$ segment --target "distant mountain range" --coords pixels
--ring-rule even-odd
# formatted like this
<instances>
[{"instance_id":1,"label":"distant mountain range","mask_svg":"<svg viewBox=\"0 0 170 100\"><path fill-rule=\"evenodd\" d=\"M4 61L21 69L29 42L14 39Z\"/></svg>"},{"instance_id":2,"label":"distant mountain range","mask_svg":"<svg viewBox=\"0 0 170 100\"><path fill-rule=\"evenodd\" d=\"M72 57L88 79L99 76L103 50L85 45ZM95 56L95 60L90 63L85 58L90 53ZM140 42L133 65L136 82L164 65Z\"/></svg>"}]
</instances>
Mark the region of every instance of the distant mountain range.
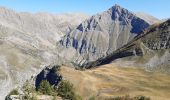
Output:
<instances>
[{"instance_id":1,"label":"distant mountain range","mask_svg":"<svg viewBox=\"0 0 170 100\"><path fill-rule=\"evenodd\" d=\"M137 12L135 13L136 15L137 16L142 19L143 19L149 23L149 24L160 23L162 21L160 20L159 19L152 16L146 13L142 12Z\"/></svg>"}]
</instances>

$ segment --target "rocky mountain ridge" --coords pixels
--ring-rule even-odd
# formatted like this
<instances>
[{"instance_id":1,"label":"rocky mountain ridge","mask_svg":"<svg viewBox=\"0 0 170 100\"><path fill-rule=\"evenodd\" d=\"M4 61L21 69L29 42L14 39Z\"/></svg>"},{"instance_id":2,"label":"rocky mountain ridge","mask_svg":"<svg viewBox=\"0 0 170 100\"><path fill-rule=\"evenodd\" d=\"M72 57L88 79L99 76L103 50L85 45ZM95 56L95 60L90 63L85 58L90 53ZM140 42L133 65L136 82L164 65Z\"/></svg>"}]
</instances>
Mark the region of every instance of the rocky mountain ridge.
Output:
<instances>
[{"instance_id":1,"label":"rocky mountain ridge","mask_svg":"<svg viewBox=\"0 0 170 100\"><path fill-rule=\"evenodd\" d=\"M124 45L134 38L135 36L140 34L143 30L150 26L149 25L148 23L142 19L141 19L131 12L123 8L118 5L116 5L100 14L95 15L88 19L82 23L75 29L69 33L65 35L62 39L59 44L62 49L58 52L61 52L60 56L69 60L71 59L71 62L73 62L79 65L81 65L89 61L93 61L101 57L106 56ZM69 52L74 52L70 55Z\"/></svg>"},{"instance_id":2,"label":"rocky mountain ridge","mask_svg":"<svg viewBox=\"0 0 170 100\"><path fill-rule=\"evenodd\" d=\"M83 65L89 68L95 66L104 64L109 63L115 60L117 61L124 62L128 62L133 65L140 66L144 67L149 70L157 70L170 73L170 67L169 69L170 63L170 19L160 24L157 24L153 25L149 28L142 34L136 37L130 42L126 45L121 48L120 48L111 54L104 58L101 58L96 61L88 63L89 64Z\"/></svg>"}]
</instances>

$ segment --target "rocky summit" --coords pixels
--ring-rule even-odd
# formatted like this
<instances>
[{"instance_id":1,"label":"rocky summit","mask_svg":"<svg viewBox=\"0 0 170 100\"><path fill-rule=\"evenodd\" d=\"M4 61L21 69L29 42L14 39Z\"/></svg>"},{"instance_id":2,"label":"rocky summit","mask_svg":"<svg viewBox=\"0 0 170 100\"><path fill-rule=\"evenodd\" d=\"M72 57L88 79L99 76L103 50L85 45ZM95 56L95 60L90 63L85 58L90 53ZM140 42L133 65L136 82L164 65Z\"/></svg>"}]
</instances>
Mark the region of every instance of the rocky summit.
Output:
<instances>
[{"instance_id":1,"label":"rocky summit","mask_svg":"<svg viewBox=\"0 0 170 100\"><path fill-rule=\"evenodd\" d=\"M80 66L87 62L96 60L97 59L101 57L107 56L107 55L121 47L126 44L130 41L137 35L139 35L142 31L148 27L150 27L148 23L131 12L123 8L118 5L116 5L105 11L102 13L95 15L83 22L76 28L72 31L65 35L62 39L59 44L62 48L60 51L60 56L68 59L69 61L71 58L71 61ZM72 52L72 54L69 53Z\"/></svg>"}]
</instances>

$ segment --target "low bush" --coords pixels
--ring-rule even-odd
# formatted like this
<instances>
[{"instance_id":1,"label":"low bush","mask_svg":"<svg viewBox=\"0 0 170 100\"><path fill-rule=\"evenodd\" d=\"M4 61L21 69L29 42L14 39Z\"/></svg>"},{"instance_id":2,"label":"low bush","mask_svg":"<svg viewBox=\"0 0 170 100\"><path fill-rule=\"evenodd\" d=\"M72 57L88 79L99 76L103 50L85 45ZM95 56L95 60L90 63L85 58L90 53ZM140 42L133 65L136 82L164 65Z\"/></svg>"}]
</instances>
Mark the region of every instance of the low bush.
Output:
<instances>
[{"instance_id":1,"label":"low bush","mask_svg":"<svg viewBox=\"0 0 170 100\"><path fill-rule=\"evenodd\" d=\"M148 97L142 96L137 96L133 98L135 98L135 100L152 100Z\"/></svg>"},{"instance_id":2,"label":"low bush","mask_svg":"<svg viewBox=\"0 0 170 100\"><path fill-rule=\"evenodd\" d=\"M56 72L60 71L61 67L60 65L54 65L52 69L53 70Z\"/></svg>"},{"instance_id":3,"label":"low bush","mask_svg":"<svg viewBox=\"0 0 170 100\"><path fill-rule=\"evenodd\" d=\"M81 97L75 93L75 88L74 90L73 83L72 85L69 81L63 80L59 83L59 85L57 89L58 96L63 97L61 98L72 100L81 100Z\"/></svg>"},{"instance_id":4,"label":"low bush","mask_svg":"<svg viewBox=\"0 0 170 100\"><path fill-rule=\"evenodd\" d=\"M17 89L12 90L9 94L10 95L19 95L19 93Z\"/></svg>"},{"instance_id":5,"label":"low bush","mask_svg":"<svg viewBox=\"0 0 170 100\"><path fill-rule=\"evenodd\" d=\"M51 86L49 82L47 80L43 80L42 82L41 80L40 86L38 88L38 92L46 95L54 95L55 94L55 90L54 90L53 86Z\"/></svg>"},{"instance_id":6,"label":"low bush","mask_svg":"<svg viewBox=\"0 0 170 100\"><path fill-rule=\"evenodd\" d=\"M88 99L89 100L96 100L95 97L96 96L93 96Z\"/></svg>"}]
</instances>

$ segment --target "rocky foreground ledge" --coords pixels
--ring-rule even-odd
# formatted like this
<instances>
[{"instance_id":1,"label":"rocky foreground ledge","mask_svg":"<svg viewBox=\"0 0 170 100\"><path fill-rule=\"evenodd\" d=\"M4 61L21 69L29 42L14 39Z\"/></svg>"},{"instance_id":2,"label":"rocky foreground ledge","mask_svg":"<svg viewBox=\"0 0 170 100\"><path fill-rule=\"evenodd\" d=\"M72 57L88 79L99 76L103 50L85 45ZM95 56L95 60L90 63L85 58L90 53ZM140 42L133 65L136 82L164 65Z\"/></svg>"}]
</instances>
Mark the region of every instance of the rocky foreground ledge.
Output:
<instances>
[{"instance_id":1,"label":"rocky foreground ledge","mask_svg":"<svg viewBox=\"0 0 170 100\"><path fill-rule=\"evenodd\" d=\"M20 88L15 89L10 92L6 97L6 100L59 100L68 99L75 100L79 100L81 99L79 95L77 95L74 91L73 85L66 80L62 79L62 77L59 71L60 71L60 66L56 65L54 66L48 66L43 69L36 77L32 77L30 80L26 81L26 83Z\"/></svg>"}]
</instances>

